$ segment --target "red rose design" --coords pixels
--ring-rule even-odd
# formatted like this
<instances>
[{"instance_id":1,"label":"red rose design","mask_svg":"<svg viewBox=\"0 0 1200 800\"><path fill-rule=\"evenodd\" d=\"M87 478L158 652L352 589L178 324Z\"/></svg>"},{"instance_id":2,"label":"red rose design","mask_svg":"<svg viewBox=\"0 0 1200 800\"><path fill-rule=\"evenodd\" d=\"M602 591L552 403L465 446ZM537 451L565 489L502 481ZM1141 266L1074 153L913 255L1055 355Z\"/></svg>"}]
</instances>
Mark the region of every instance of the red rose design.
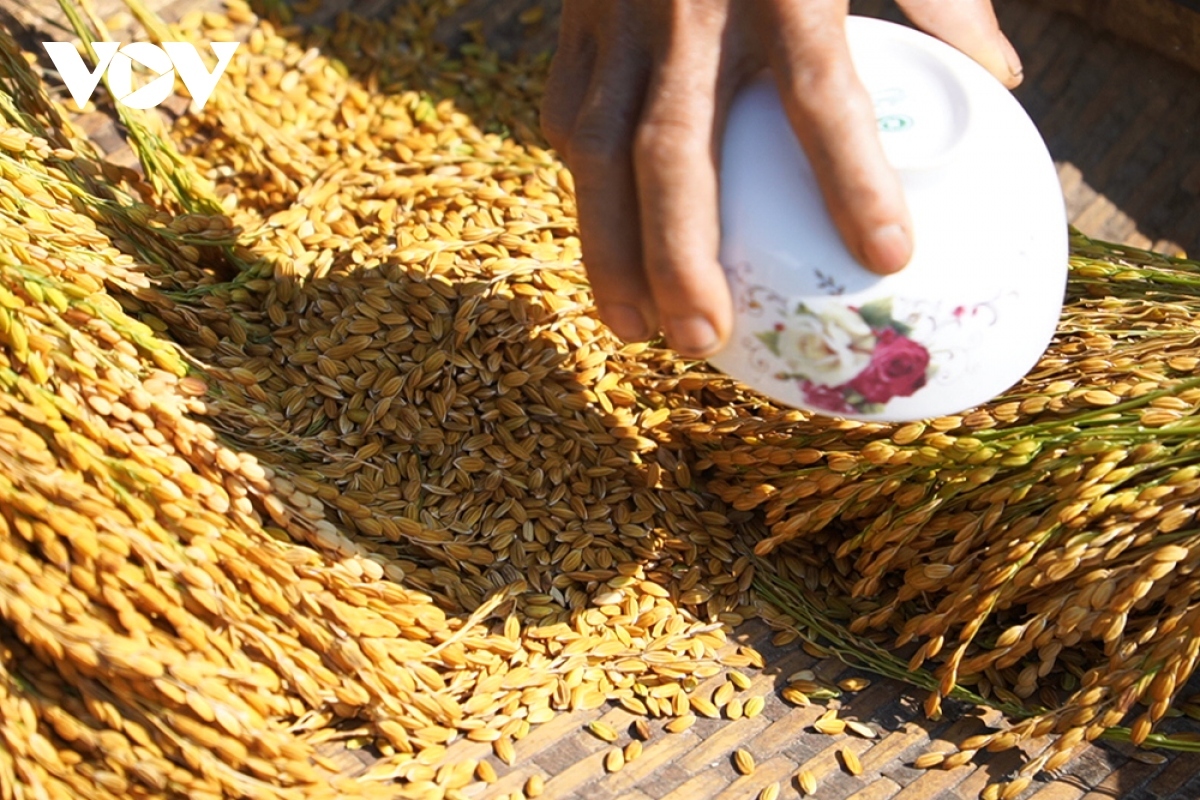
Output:
<instances>
[{"instance_id":1,"label":"red rose design","mask_svg":"<svg viewBox=\"0 0 1200 800\"><path fill-rule=\"evenodd\" d=\"M804 380L799 384L807 402L815 408L836 413L846 413L852 411L851 407L847 404L841 388L814 384L810 381Z\"/></svg>"},{"instance_id":2,"label":"red rose design","mask_svg":"<svg viewBox=\"0 0 1200 800\"><path fill-rule=\"evenodd\" d=\"M894 328L887 328L877 334L876 345L870 362L866 368L847 385L870 403L886 403L893 398L910 396L925 385L930 358L928 351L920 344L899 333Z\"/></svg>"}]
</instances>

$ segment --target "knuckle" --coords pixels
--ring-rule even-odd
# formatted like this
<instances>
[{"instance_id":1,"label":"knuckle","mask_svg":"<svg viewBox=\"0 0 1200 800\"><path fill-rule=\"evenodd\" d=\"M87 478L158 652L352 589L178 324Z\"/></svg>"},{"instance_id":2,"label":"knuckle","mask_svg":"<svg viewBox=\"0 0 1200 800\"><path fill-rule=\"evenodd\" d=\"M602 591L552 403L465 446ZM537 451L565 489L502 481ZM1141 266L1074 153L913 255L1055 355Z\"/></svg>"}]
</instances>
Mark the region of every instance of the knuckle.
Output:
<instances>
[{"instance_id":1,"label":"knuckle","mask_svg":"<svg viewBox=\"0 0 1200 800\"><path fill-rule=\"evenodd\" d=\"M609 169L629 157L629 143L619 132L606 125L596 124L585 120L573 130L567 138L563 149L568 162L574 171L602 170Z\"/></svg>"},{"instance_id":2,"label":"knuckle","mask_svg":"<svg viewBox=\"0 0 1200 800\"><path fill-rule=\"evenodd\" d=\"M638 164L659 168L682 159L690 159L698 148L695 143L697 128L692 122L679 116L658 114L648 117L638 127L633 145L636 160Z\"/></svg>"},{"instance_id":3,"label":"knuckle","mask_svg":"<svg viewBox=\"0 0 1200 800\"><path fill-rule=\"evenodd\" d=\"M844 103L855 98L859 89L853 67L843 59L832 56L806 57L798 59L791 64L786 77L789 89L801 107L826 108L831 103Z\"/></svg>"},{"instance_id":4,"label":"knuckle","mask_svg":"<svg viewBox=\"0 0 1200 800\"><path fill-rule=\"evenodd\" d=\"M861 126L870 124L873 130L875 113L873 101L852 70L842 72L811 72L790 76L783 89L794 109L806 122L812 140L822 140L835 150L844 150L863 130Z\"/></svg>"}]
</instances>

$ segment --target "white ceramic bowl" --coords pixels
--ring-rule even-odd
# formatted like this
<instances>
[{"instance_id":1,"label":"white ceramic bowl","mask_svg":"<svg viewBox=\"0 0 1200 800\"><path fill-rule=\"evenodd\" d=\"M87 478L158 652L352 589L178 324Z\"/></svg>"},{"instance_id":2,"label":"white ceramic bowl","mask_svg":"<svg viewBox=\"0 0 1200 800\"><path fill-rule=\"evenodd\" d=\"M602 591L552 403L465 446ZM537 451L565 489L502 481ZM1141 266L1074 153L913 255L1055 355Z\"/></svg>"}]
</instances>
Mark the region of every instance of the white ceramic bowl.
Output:
<instances>
[{"instance_id":1,"label":"white ceramic bowl","mask_svg":"<svg viewBox=\"0 0 1200 800\"><path fill-rule=\"evenodd\" d=\"M1052 337L1061 312L1067 269L1067 220L1055 167L1035 126L1009 91L974 61L943 42L907 27L868 18L850 17L847 32L856 70L875 102L880 136L887 156L900 175L913 222L914 256L904 271L879 277L858 264L840 239L827 212L810 167L790 127L771 78L762 78L739 93L727 122L721 164L721 259L734 294L735 326L731 343L709 360L714 366L783 404L829 415L879 421L903 421L956 413L989 400L1008 389L1036 364Z\"/></svg>"}]
</instances>

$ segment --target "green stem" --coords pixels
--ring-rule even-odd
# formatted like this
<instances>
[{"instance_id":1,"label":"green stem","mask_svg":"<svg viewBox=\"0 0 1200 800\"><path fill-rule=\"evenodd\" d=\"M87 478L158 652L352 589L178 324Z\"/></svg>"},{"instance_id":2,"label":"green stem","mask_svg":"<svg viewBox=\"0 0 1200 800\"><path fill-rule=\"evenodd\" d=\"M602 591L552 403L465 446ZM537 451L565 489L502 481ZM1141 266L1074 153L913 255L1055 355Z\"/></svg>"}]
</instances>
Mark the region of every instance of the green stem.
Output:
<instances>
[{"instance_id":1,"label":"green stem","mask_svg":"<svg viewBox=\"0 0 1200 800\"><path fill-rule=\"evenodd\" d=\"M931 671L921 668L911 671L905 662L890 651L865 638L855 634L825 615L805 597L804 589L772 572L769 564L760 558L756 562L754 590L797 624L792 629L804 639L831 652L848 666L862 669L930 691L938 691L939 681ZM1012 718L1027 719L1053 712L1043 707L1027 707L984 697L956 684L947 696L951 699L997 710ZM1200 742L1176 738L1166 734L1153 733L1143 742L1142 748L1156 748L1187 752L1200 752ZM1131 729L1117 726L1107 729L1100 738L1109 741L1130 742ZM804 634L806 629L819 635L814 637Z\"/></svg>"}]
</instances>

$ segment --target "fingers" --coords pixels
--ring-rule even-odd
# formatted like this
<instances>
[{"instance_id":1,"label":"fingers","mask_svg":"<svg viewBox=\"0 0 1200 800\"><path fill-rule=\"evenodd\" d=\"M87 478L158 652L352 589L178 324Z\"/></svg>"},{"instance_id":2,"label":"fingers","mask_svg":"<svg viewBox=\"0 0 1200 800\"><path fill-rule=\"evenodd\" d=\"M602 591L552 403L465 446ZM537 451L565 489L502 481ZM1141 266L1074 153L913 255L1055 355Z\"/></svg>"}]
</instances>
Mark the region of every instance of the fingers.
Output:
<instances>
[{"instance_id":1,"label":"fingers","mask_svg":"<svg viewBox=\"0 0 1200 800\"><path fill-rule=\"evenodd\" d=\"M574 176L584 258L601 318L624 340L645 339L663 327L671 344L683 354L702 357L716 351L729 334L732 312L728 289L717 257L719 241L713 119L729 104L734 83L717 81L720 64L748 48L723 49L720 45L724 28L721 2L700 11L682 4L676 19L653 19L655 29L671 28L670 44L648 47L621 25L646 23L653 12L670 8L671 3L641 8L646 16L631 21L617 14L585 24L599 43L591 62L564 52L566 33L553 68L542 120L548 139L563 155ZM735 60L726 75L735 75L742 66Z\"/></svg>"},{"instance_id":2,"label":"fingers","mask_svg":"<svg viewBox=\"0 0 1200 800\"><path fill-rule=\"evenodd\" d=\"M865 267L883 275L899 270L907 264L912 254L911 224L898 177L887 161L878 138L873 104L854 71L845 36L846 3L832 0L817 2L760 4L757 23L790 120L814 170L827 207L848 248Z\"/></svg>"},{"instance_id":3,"label":"fingers","mask_svg":"<svg viewBox=\"0 0 1200 800\"><path fill-rule=\"evenodd\" d=\"M641 224L643 261L667 340L680 354L702 358L717 351L728 337L732 326L732 299L718 258L719 224L715 131L724 16L693 14L672 19L672 39L656 68L634 144L634 159Z\"/></svg>"},{"instance_id":4,"label":"fingers","mask_svg":"<svg viewBox=\"0 0 1200 800\"><path fill-rule=\"evenodd\" d=\"M573 173L584 261L601 319L624 341L641 341L655 335L659 325L651 291L642 267L641 234L632 161L632 144L650 70L648 59L635 50L613 47L598 55L595 69L589 79L579 81L587 87L581 98L568 135L562 143L556 143Z\"/></svg>"},{"instance_id":5,"label":"fingers","mask_svg":"<svg viewBox=\"0 0 1200 800\"><path fill-rule=\"evenodd\" d=\"M619 3L569 0L543 106L543 131L574 173L584 258L601 316L624 340L646 339L662 326L672 346L687 356L704 357L717 351L730 334L732 312L729 290L719 263L718 139L732 94L743 76L769 61L792 125L809 158L831 216L852 254L868 268L883 275L903 268L912 256L912 228L898 177L887 161L877 134L874 106L854 71L845 36L846 0L764 0L743 6L727 0ZM1020 81L1020 61L998 26L989 0L900 0L912 21L975 58L1011 87Z\"/></svg>"},{"instance_id":6,"label":"fingers","mask_svg":"<svg viewBox=\"0 0 1200 800\"><path fill-rule=\"evenodd\" d=\"M952 45L981 64L1010 89L1019 85L1023 77L1023 70L1019 56L1008 39L1001 31L990 0L958 0L949 3L944 0L899 0L899 4L913 23L927 32Z\"/></svg>"},{"instance_id":7,"label":"fingers","mask_svg":"<svg viewBox=\"0 0 1200 800\"><path fill-rule=\"evenodd\" d=\"M595 50L591 37L587 35L586 21L575 4L569 4L564 8L562 21L559 31L558 43L550 68L540 109L540 122L543 134L552 147L563 152L583 102L595 62Z\"/></svg>"}]
</instances>

